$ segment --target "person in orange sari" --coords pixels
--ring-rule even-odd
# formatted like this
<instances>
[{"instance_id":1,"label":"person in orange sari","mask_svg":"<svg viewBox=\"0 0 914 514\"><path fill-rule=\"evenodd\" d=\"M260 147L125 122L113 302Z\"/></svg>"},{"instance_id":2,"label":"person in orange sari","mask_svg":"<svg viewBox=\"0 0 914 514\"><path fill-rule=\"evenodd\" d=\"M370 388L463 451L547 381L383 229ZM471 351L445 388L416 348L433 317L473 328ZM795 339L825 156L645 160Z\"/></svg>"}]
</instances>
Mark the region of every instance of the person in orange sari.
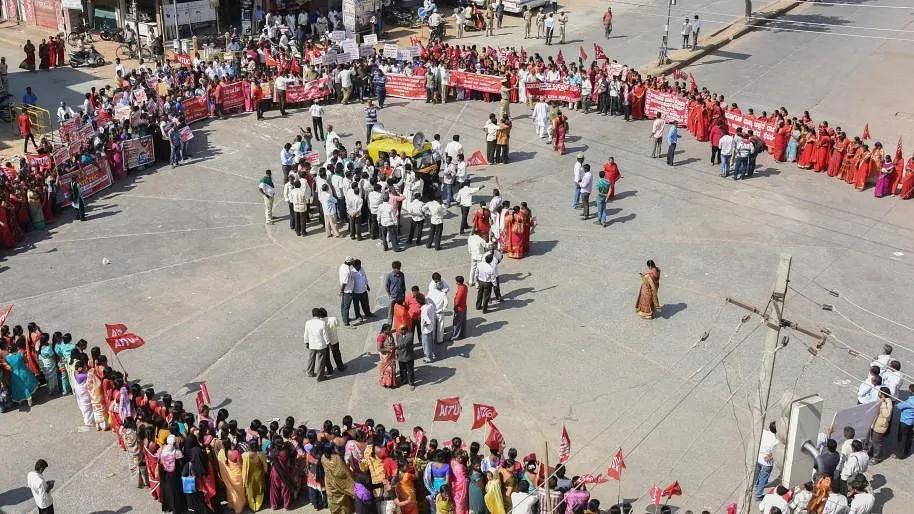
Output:
<instances>
[{"instance_id":1,"label":"person in orange sari","mask_svg":"<svg viewBox=\"0 0 914 514\"><path fill-rule=\"evenodd\" d=\"M534 230L536 224L536 220L533 216L531 210L528 206L527 202L522 201L520 205L520 212L523 217L523 233L522 240L523 254L526 255L530 249L531 236Z\"/></svg>"},{"instance_id":2,"label":"person in orange sari","mask_svg":"<svg viewBox=\"0 0 914 514\"><path fill-rule=\"evenodd\" d=\"M801 169L810 169L813 167L815 154L816 138L814 132L806 128L801 136L801 150L797 162L798 167Z\"/></svg>"},{"instance_id":3,"label":"person in orange sari","mask_svg":"<svg viewBox=\"0 0 914 514\"><path fill-rule=\"evenodd\" d=\"M862 147L862 151L857 162L857 166L854 175L853 183L855 188L861 191L865 189L866 183L872 168L872 152L870 152L868 145L864 144Z\"/></svg>"},{"instance_id":4,"label":"person in orange sari","mask_svg":"<svg viewBox=\"0 0 914 514\"><path fill-rule=\"evenodd\" d=\"M831 137L828 134L824 128L820 128L816 141L814 154L813 167L814 171L818 173L826 170L828 166L832 143Z\"/></svg>"},{"instance_id":5,"label":"person in orange sari","mask_svg":"<svg viewBox=\"0 0 914 514\"><path fill-rule=\"evenodd\" d=\"M790 126L786 125L784 121L780 121L775 136L772 154L772 157L779 162L785 162L786 158L786 154L787 144L792 130Z\"/></svg>"},{"instance_id":6,"label":"person in orange sari","mask_svg":"<svg viewBox=\"0 0 914 514\"><path fill-rule=\"evenodd\" d=\"M905 164L905 161L903 157L902 149L898 146L893 161L895 171L889 194L893 195L900 194L899 190L903 176Z\"/></svg>"},{"instance_id":7,"label":"person in orange sari","mask_svg":"<svg viewBox=\"0 0 914 514\"><path fill-rule=\"evenodd\" d=\"M660 270L655 264L653 260L648 260L646 264L648 272L641 274L641 287L635 305L637 313L644 319L653 319L661 307L658 295L660 276Z\"/></svg>"},{"instance_id":8,"label":"person in orange sari","mask_svg":"<svg viewBox=\"0 0 914 514\"><path fill-rule=\"evenodd\" d=\"M880 173L884 162L885 154L882 143L878 141L874 143L874 147L871 153L870 160L870 167L865 178L865 182L863 186L858 188L858 190L864 190L867 184L874 184Z\"/></svg>"},{"instance_id":9,"label":"person in orange sari","mask_svg":"<svg viewBox=\"0 0 914 514\"><path fill-rule=\"evenodd\" d=\"M846 183L851 184L853 183L857 165L862 154L862 143L859 137L855 137L854 140L849 143L847 152L838 175L840 179L844 180Z\"/></svg>"},{"instance_id":10,"label":"person in orange sari","mask_svg":"<svg viewBox=\"0 0 914 514\"><path fill-rule=\"evenodd\" d=\"M905 200L910 199L914 196L914 155L908 159L904 169L904 174L901 185L901 199Z\"/></svg>"},{"instance_id":11,"label":"person in orange sari","mask_svg":"<svg viewBox=\"0 0 914 514\"><path fill-rule=\"evenodd\" d=\"M528 242L524 238L530 234L527 225L529 222L525 212L520 209L520 206L515 206L512 210L511 217L512 221L510 226L506 225L505 229L511 250L505 252L508 257L518 259L522 258L526 252L528 247Z\"/></svg>"},{"instance_id":12,"label":"person in orange sari","mask_svg":"<svg viewBox=\"0 0 914 514\"><path fill-rule=\"evenodd\" d=\"M699 110L701 105L699 101L693 98L689 101L687 113L687 129L693 136L697 136L699 119Z\"/></svg>"},{"instance_id":13,"label":"person in orange sari","mask_svg":"<svg viewBox=\"0 0 914 514\"><path fill-rule=\"evenodd\" d=\"M393 388L397 387L396 355L396 349L391 331L390 325L384 324L376 339L379 355L380 353L379 376L379 385L385 388Z\"/></svg>"},{"instance_id":14,"label":"person in orange sari","mask_svg":"<svg viewBox=\"0 0 914 514\"><path fill-rule=\"evenodd\" d=\"M560 155L564 155L566 148L565 144L568 128L567 116L565 116L560 109L553 121L553 147Z\"/></svg>"},{"instance_id":15,"label":"person in orange sari","mask_svg":"<svg viewBox=\"0 0 914 514\"><path fill-rule=\"evenodd\" d=\"M835 177L840 171L842 167L844 157L849 145L845 135L843 132L838 132L836 141L833 146L827 169L828 177Z\"/></svg>"},{"instance_id":16,"label":"person in orange sari","mask_svg":"<svg viewBox=\"0 0 914 514\"><path fill-rule=\"evenodd\" d=\"M499 236L499 248L507 255L513 258L516 258L517 249L515 246L516 239L512 237L514 230L514 226L516 222L515 216L516 210L512 210L509 208L505 208L502 218L502 227Z\"/></svg>"}]
</instances>

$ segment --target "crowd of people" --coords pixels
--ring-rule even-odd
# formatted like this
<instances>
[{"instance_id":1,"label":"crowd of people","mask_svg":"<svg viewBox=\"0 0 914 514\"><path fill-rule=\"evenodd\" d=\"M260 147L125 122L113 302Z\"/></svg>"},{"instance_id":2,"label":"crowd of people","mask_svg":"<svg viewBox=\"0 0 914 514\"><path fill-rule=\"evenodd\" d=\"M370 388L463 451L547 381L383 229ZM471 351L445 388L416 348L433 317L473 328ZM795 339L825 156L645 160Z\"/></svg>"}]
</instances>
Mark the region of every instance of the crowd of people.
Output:
<instances>
[{"instance_id":1,"label":"crowd of people","mask_svg":"<svg viewBox=\"0 0 914 514\"><path fill-rule=\"evenodd\" d=\"M23 46L25 57L19 66L22 69L31 72L35 72L36 68L42 70L47 70L66 65L65 58L65 54L66 42L62 34L56 36L52 35L46 39L42 39L37 48L37 60L36 57L36 48L31 40L27 40Z\"/></svg>"}]
</instances>

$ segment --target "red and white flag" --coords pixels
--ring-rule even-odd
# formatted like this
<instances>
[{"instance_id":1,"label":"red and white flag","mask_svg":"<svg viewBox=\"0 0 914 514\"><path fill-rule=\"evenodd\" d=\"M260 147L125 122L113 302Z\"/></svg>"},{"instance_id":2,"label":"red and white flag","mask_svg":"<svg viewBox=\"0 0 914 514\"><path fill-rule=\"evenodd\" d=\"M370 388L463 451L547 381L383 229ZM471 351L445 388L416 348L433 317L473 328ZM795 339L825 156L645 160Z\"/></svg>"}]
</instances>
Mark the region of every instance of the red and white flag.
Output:
<instances>
[{"instance_id":1,"label":"red and white flag","mask_svg":"<svg viewBox=\"0 0 914 514\"><path fill-rule=\"evenodd\" d=\"M690 90L690 91L694 92L698 91L698 87L694 77L690 72L688 75Z\"/></svg>"},{"instance_id":2,"label":"red and white flag","mask_svg":"<svg viewBox=\"0 0 914 514\"><path fill-rule=\"evenodd\" d=\"M274 57L268 51L264 53L265 61L265 65L268 67L277 67L278 63Z\"/></svg>"},{"instance_id":3,"label":"red and white flag","mask_svg":"<svg viewBox=\"0 0 914 514\"><path fill-rule=\"evenodd\" d=\"M471 155L467 161L467 166L484 166L490 164L481 150L477 150Z\"/></svg>"},{"instance_id":4,"label":"red and white flag","mask_svg":"<svg viewBox=\"0 0 914 514\"><path fill-rule=\"evenodd\" d=\"M116 323L112 324L105 324L106 330L106 338L113 338L118 337L124 335L127 331L127 327L122 323Z\"/></svg>"},{"instance_id":5,"label":"red and white flag","mask_svg":"<svg viewBox=\"0 0 914 514\"><path fill-rule=\"evenodd\" d=\"M903 160L903 144L902 137L900 135L896 146L896 150L894 156L894 160L896 163Z\"/></svg>"},{"instance_id":6,"label":"red and white flag","mask_svg":"<svg viewBox=\"0 0 914 514\"><path fill-rule=\"evenodd\" d=\"M671 498L675 496L682 496L682 490L678 482L679 481L675 481L671 484L663 489L662 496L665 497Z\"/></svg>"},{"instance_id":7,"label":"red and white flag","mask_svg":"<svg viewBox=\"0 0 914 514\"><path fill-rule=\"evenodd\" d=\"M601 46L594 42L595 59L598 60L602 59L607 61L609 60Z\"/></svg>"},{"instance_id":8,"label":"red and white flag","mask_svg":"<svg viewBox=\"0 0 914 514\"><path fill-rule=\"evenodd\" d=\"M211 405L212 401L208 388L207 384L204 382L202 382L199 387L199 393L202 395L203 399L207 405Z\"/></svg>"},{"instance_id":9,"label":"red and white flag","mask_svg":"<svg viewBox=\"0 0 914 514\"><path fill-rule=\"evenodd\" d=\"M471 428L473 430L480 428L486 424L486 422L493 420L498 414L495 408L492 406L473 403L474 419Z\"/></svg>"},{"instance_id":10,"label":"red and white flag","mask_svg":"<svg viewBox=\"0 0 914 514\"><path fill-rule=\"evenodd\" d=\"M871 136L869 128L868 123L866 123L861 137L864 140L868 140L872 137Z\"/></svg>"},{"instance_id":11,"label":"red and white flag","mask_svg":"<svg viewBox=\"0 0 914 514\"><path fill-rule=\"evenodd\" d=\"M203 395L202 391L198 391L195 397L195 401L198 414L202 412L204 405L208 405Z\"/></svg>"},{"instance_id":12,"label":"red and white flag","mask_svg":"<svg viewBox=\"0 0 914 514\"><path fill-rule=\"evenodd\" d=\"M494 424L490 421L488 423L490 429L485 441L486 445L493 451L501 451L505 448L506 444L504 437Z\"/></svg>"},{"instance_id":13,"label":"red and white flag","mask_svg":"<svg viewBox=\"0 0 914 514\"><path fill-rule=\"evenodd\" d=\"M459 418L462 409L461 408L459 397L451 397L437 400L437 403L435 409L434 421L451 421L456 422Z\"/></svg>"},{"instance_id":14,"label":"red and white flag","mask_svg":"<svg viewBox=\"0 0 914 514\"><path fill-rule=\"evenodd\" d=\"M654 505L660 505L662 496L661 497L662 492L660 487L654 484L649 491L649 494L651 501Z\"/></svg>"},{"instance_id":15,"label":"red and white flag","mask_svg":"<svg viewBox=\"0 0 914 514\"><path fill-rule=\"evenodd\" d=\"M579 56L582 61L586 61L588 60L588 56L585 51L582 45L580 46L579 47Z\"/></svg>"},{"instance_id":16,"label":"red and white flag","mask_svg":"<svg viewBox=\"0 0 914 514\"><path fill-rule=\"evenodd\" d=\"M607 476L615 480L621 480L622 472L626 467L623 454L621 448L620 448L613 457L613 459L609 466L607 470Z\"/></svg>"},{"instance_id":17,"label":"red and white flag","mask_svg":"<svg viewBox=\"0 0 914 514\"><path fill-rule=\"evenodd\" d=\"M5 323L13 308L13 304L9 304L0 314L0 326L1 326Z\"/></svg>"},{"instance_id":18,"label":"red and white flag","mask_svg":"<svg viewBox=\"0 0 914 514\"><path fill-rule=\"evenodd\" d=\"M109 345L115 354L125 350L139 348L145 344L144 340L139 336L128 332L116 337L112 337L106 338L106 341Z\"/></svg>"},{"instance_id":19,"label":"red and white flag","mask_svg":"<svg viewBox=\"0 0 914 514\"><path fill-rule=\"evenodd\" d=\"M402 403L398 402L393 404L393 408L395 416L395 418L398 423L402 423L406 422L406 419L403 408Z\"/></svg>"},{"instance_id":20,"label":"red and white flag","mask_svg":"<svg viewBox=\"0 0 914 514\"><path fill-rule=\"evenodd\" d=\"M311 151L303 155L303 160L304 160L312 165L318 165L320 162L320 157L317 151Z\"/></svg>"},{"instance_id":21,"label":"red and white flag","mask_svg":"<svg viewBox=\"0 0 914 514\"><path fill-rule=\"evenodd\" d=\"M563 429L562 433L561 440L559 447L559 462L564 463L568 461L570 457L571 451L571 442L566 428L563 424Z\"/></svg>"},{"instance_id":22,"label":"red and white flag","mask_svg":"<svg viewBox=\"0 0 914 514\"><path fill-rule=\"evenodd\" d=\"M556 62L558 65L562 65L566 62L564 58L561 50L559 50L556 56Z\"/></svg>"}]
</instances>

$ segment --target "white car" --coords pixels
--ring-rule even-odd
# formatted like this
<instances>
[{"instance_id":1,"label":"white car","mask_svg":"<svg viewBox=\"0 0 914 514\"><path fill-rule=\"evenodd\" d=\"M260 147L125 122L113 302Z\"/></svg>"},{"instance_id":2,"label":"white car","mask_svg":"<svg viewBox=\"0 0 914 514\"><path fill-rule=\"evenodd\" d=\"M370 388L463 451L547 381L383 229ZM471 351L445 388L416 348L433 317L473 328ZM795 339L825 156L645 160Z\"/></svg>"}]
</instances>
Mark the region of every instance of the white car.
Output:
<instances>
[{"instance_id":1,"label":"white car","mask_svg":"<svg viewBox=\"0 0 914 514\"><path fill-rule=\"evenodd\" d=\"M521 14L525 5L529 10L534 10L538 8L549 4L549 0L503 0L505 13ZM487 0L470 0L475 4L481 7L485 6Z\"/></svg>"}]
</instances>

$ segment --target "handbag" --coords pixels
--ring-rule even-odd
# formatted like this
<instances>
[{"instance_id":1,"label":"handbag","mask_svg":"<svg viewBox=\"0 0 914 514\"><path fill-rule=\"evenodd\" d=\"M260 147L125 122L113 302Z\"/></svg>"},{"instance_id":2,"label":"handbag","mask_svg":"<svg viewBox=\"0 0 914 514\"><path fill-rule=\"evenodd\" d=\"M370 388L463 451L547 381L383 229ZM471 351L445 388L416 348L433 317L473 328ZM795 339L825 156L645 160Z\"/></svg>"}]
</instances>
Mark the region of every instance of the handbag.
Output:
<instances>
[{"instance_id":1,"label":"handbag","mask_svg":"<svg viewBox=\"0 0 914 514\"><path fill-rule=\"evenodd\" d=\"M192 494L196 492L196 483L195 478L191 469L192 468L189 462L183 466L181 475L182 489L185 494Z\"/></svg>"}]
</instances>

